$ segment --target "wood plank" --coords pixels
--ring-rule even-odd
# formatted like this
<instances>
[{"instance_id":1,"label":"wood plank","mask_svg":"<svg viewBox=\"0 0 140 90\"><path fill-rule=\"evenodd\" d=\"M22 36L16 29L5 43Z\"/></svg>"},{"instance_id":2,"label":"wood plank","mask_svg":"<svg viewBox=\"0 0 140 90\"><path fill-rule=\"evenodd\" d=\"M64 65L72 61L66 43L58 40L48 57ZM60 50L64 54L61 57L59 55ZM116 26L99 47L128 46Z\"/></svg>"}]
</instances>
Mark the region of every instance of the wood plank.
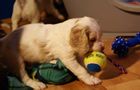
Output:
<instances>
[{"instance_id":1,"label":"wood plank","mask_svg":"<svg viewBox=\"0 0 140 90\"><path fill-rule=\"evenodd\" d=\"M140 90L140 80L133 80L131 81L122 83L111 86L107 87L107 90Z\"/></svg>"},{"instance_id":2,"label":"wood plank","mask_svg":"<svg viewBox=\"0 0 140 90\"><path fill-rule=\"evenodd\" d=\"M48 88L44 89L45 90L106 90L102 85L98 85L92 86L87 85L80 81L76 80L77 81L74 81L70 83L62 85L48 85Z\"/></svg>"}]
</instances>

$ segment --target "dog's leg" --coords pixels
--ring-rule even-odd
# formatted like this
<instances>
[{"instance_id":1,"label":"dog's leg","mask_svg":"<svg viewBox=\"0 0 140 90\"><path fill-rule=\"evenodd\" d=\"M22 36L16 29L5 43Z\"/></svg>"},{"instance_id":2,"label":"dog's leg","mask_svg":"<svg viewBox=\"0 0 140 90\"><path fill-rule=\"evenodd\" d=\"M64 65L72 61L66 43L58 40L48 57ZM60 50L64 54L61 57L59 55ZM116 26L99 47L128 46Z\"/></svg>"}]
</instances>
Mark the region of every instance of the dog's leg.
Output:
<instances>
[{"instance_id":1,"label":"dog's leg","mask_svg":"<svg viewBox=\"0 0 140 90\"><path fill-rule=\"evenodd\" d=\"M21 66L20 69L20 77L23 83L33 88L38 90L46 88L46 85L44 83L35 81L30 78L25 70L25 66L23 65L24 61Z\"/></svg>"},{"instance_id":2,"label":"dog's leg","mask_svg":"<svg viewBox=\"0 0 140 90\"><path fill-rule=\"evenodd\" d=\"M59 12L53 5L52 3L49 7L51 8L47 9L49 8L45 9L51 14L55 16L59 19L63 21L65 19L63 15L59 13Z\"/></svg>"},{"instance_id":3,"label":"dog's leg","mask_svg":"<svg viewBox=\"0 0 140 90\"><path fill-rule=\"evenodd\" d=\"M89 85L91 85L100 84L101 82L101 80L97 78L92 75L90 75L84 67L83 67L74 59L69 60L67 59L63 60L65 59L62 59L63 64L71 71L81 80L85 83Z\"/></svg>"},{"instance_id":4,"label":"dog's leg","mask_svg":"<svg viewBox=\"0 0 140 90\"><path fill-rule=\"evenodd\" d=\"M40 90L46 88L46 85L44 83L35 81L30 78L29 77L26 71L24 70L20 70L22 71L21 74L22 74L21 77L22 82L27 85L35 89ZM24 73L24 74L23 75L23 73Z\"/></svg>"},{"instance_id":5,"label":"dog's leg","mask_svg":"<svg viewBox=\"0 0 140 90\"><path fill-rule=\"evenodd\" d=\"M39 23L40 21L40 12L39 11L37 12L36 13L31 19L31 23Z\"/></svg>"},{"instance_id":6,"label":"dog's leg","mask_svg":"<svg viewBox=\"0 0 140 90\"><path fill-rule=\"evenodd\" d=\"M18 28L18 23L21 18L21 10L20 6L19 6L17 1L16 1L13 8L12 19L12 31L13 31Z\"/></svg>"},{"instance_id":7,"label":"dog's leg","mask_svg":"<svg viewBox=\"0 0 140 90\"><path fill-rule=\"evenodd\" d=\"M13 52L9 54L11 55L7 55L9 56L7 57L9 62L7 63L9 63L8 66L11 70L12 69L13 72L16 73L17 77L18 75L19 77L24 84L38 90L45 88L46 88L46 85L44 83L35 81L30 78L27 73L25 69L25 64L23 58L21 57L20 56L18 53L11 51Z\"/></svg>"}]
</instances>

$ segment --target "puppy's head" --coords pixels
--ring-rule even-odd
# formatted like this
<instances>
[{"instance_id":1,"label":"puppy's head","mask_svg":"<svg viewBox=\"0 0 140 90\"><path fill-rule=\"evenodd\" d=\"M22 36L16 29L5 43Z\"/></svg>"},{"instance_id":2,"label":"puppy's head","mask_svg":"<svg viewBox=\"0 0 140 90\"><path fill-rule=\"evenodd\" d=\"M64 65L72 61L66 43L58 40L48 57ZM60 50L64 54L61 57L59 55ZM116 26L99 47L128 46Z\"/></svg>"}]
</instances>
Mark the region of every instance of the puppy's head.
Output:
<instances>
[{"instance_id":1,"label":"puppy's head","mask_svg":"<svg viewBox=\"0 0 140 90\"><path fill-rule=\"evenodd\" d=\"M69 42L72 47L75 51L75 52L79 54L84 55L89 52L94 51L102 51L104 49L104 45L102 41L101 43L101 36L102 34L99 26L96 21L92 18L86 17L81 18L77 19L77 20L74 27L71 30L70 36L70 40Z\"/></svg>"}]
</instances>

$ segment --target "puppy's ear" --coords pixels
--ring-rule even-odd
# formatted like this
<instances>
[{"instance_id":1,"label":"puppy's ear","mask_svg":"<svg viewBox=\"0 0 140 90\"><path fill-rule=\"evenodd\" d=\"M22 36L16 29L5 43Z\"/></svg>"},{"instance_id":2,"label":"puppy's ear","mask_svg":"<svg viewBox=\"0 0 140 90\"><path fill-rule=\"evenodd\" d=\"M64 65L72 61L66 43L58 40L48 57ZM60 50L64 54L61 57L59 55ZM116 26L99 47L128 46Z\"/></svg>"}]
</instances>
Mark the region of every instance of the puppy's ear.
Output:
<instances>
[{"instance_id":1,"label":"puppy's ear","mask_svg":"<svg viewBox=\"0 0 140 90\"><path fill-rule=\"evenodd\" d=\"M82 55L86 54L88 52L89 48L88 38L89 34L89 28L90 27L86 26L77 25L73 27L70 34L70 41L69 42L70 44L76 52Z\"/></svg>"}]
</instances>

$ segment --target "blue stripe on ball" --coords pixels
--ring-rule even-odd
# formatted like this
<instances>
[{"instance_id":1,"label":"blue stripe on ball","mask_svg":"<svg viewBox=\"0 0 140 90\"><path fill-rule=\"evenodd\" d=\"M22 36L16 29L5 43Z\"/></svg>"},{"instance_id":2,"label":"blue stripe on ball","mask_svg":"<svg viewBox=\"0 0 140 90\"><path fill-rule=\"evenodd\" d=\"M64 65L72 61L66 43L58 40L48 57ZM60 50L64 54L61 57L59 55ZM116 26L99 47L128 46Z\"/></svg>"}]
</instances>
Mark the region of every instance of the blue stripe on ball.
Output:
<instances>
[{"instance_id":1,"label":"blue stripe on ball","mask_svg":"<svg viewBox=\"0 0 140 90\"><path fill-rule=\"evenodd\" d=\"M95 64L91 63L93 64L89 64L88 63L87 68L90 72L100 72L101 71L101 67L97 64Z\"/></svg>"}]
</instances>

